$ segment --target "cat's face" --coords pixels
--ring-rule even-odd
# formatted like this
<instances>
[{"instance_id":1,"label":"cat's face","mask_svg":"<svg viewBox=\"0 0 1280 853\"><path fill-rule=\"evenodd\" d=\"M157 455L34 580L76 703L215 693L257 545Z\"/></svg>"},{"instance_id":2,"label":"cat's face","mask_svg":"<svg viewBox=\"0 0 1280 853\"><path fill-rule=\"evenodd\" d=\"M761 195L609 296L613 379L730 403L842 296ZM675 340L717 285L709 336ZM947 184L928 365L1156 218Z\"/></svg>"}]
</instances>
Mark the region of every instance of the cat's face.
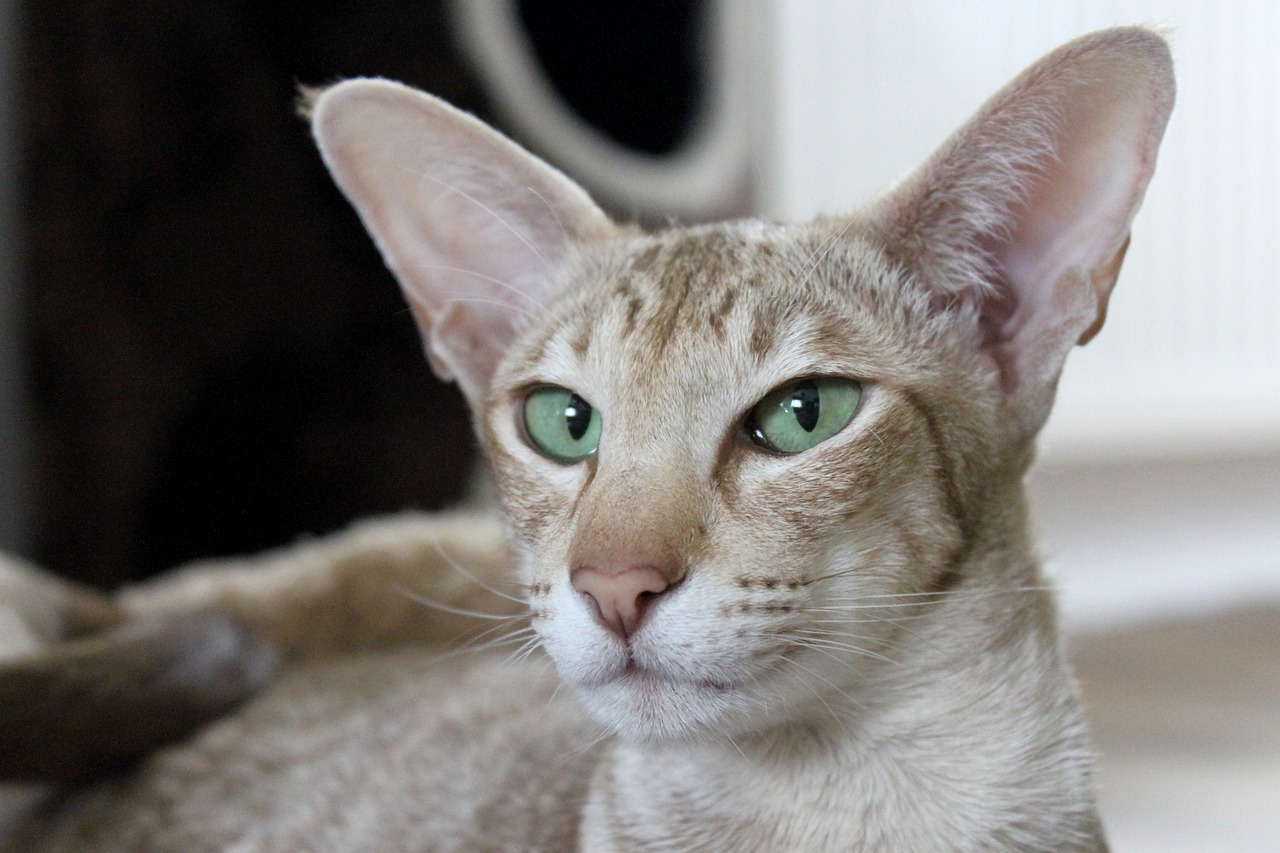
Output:
<instances>
[{"instance_id":1,"label":"cat's face","mask_svg":"<svg viewBox=\"0 0 1280 853\"><path fill-rule=\"evenodd\" d=\"M894 642L913 612L964 578L976 541L993 557L1003 536L1021 536L1020 480L1068 351L1100 327L1173 100L1171 65L1164 41L1141 29L1119 29L1086 36L1048 55L999 93L913 174L855 218L790 227L738 223L645 235L614 225L574 183L474 119L424 94L384 80L353 80L324 91L314 101L313 126L327 165L362 216L409 299L437 374L457 381L474 410L508 514L536 628L561 674L605 723L634 738L714 736L811 714L855 715L887 670Z\"/></svg>"},{"instance_id":2,"label":"cat's face","mask_svg":"<svg viewBox=\"0 0 1280 853\"><path fill-rule=\"evenodd\" d=\"M484 418L486 449L522 552L533 622L561 675L601 719L627 735L648 737L754 728L806 708L848 704L883 662L880 658L912 611L898 595L928 592L964 546L951 462L931 431L934 408L946 407L950 418L995 416L996 372L956 330L848 223L789 228L742 223L617 238L584 250L568 266L557 296L539 308L496 373ZM633 630L620 634L600 618L598 602L573 584L574 570L590 566L610 575L652 563L671 585L643 599ZM551 426L532 421L538 392L551 386L574 392L595 422L578 459L557 459L538 442ZM806 380L816 419L767 401L766 423L757 414L772 391L792 405Z\"/></svg>"}]
</instances>

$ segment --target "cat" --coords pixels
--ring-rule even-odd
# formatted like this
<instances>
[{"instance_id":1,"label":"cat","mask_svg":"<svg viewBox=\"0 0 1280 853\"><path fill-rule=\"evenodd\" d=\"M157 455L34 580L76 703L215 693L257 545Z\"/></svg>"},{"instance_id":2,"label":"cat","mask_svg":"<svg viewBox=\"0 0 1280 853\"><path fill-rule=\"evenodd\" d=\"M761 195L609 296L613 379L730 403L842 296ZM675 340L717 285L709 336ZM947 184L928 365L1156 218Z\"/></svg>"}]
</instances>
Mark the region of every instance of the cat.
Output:
<instances>
[{"instance_id":1,"label":"cat","mask_svg":"<svg viewBox=\"0 0 1280 853\"><path fill-rule=\"evenodd\" d=\"M1045 56L992 98L923 165L857 214L788 226L752 220L648 232L613 222L573 182L483 124L430 96L384 79L350 80L310 94L307 109L322 157L401 283L436 373L457 382L470 405L505 521L474 514L395 518L237 565L198 566L123 596L129 619L156 619L209 607L276 645L289 662L275 682L241 709L124 774L51 800L13 824L12 850L66 850L1105 851L1092 788L1093 759L1077 691L1060 648L1053 604L1030 544L1022 485L1067 352L1099 331L1174 99L1171 57L1161 36L1140 28L1122 28L1086 35ZM473 640L489 654L427 653L467 634L463 617L483 607L492 622Z\"/></svg>"},{"instance_id":2,"label":"cat","mask_svg":"<svg viewBox=\"0 0 1280 853\"><path fill-rule=\"evenodd\" d=\"M133 618L117 603L98 592L55 579L9 558L0 557L0 721L0 779L30 782L75 782L116 770L139 755L185 735L198 726L223 715L268 681L278 661L275 646L255 638L239 622L213 610L196 610L151 618Z\"/></svg>"}]
</instances>

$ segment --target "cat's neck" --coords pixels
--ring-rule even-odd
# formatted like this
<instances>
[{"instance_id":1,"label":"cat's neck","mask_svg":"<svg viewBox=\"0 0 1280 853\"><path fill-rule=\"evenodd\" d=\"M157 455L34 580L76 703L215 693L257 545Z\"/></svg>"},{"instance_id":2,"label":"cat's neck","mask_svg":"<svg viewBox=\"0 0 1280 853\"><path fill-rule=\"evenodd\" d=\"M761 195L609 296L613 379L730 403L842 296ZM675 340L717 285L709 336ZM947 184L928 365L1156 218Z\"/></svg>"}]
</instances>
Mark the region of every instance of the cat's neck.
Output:
<instances>
[{"instance_id":1,"label":"cat's neck","mask_svg":"<svg viewBox=\"0 0 1280 853\"><path fill-rule=\"evenodd\" d=\"M954 839L954 850L1104 850L1090 789L1091 758L1077 700L1057 644L1052 603L1016 518L990 525L970 553L945 601L922 608L869 683L814 700L813 712L803 724L794 721L751 735L670 746L619 742L598 769L583 824L584 850L663 849L663 838L684 849L937 850L938 839ZM1043 837L1022 835L1029 802L1063 818L1057 826L1038 825Z\"/></svg>"}]
</instances>

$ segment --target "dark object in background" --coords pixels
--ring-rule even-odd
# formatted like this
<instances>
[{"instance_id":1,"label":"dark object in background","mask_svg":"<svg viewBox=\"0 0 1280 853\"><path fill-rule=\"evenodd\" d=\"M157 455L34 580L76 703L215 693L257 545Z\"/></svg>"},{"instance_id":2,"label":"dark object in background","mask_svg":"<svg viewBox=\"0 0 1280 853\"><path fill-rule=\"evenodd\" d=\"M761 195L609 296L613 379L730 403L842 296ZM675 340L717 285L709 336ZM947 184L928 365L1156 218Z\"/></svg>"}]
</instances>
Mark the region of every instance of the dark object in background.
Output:
<instances>
[{"instance_id":1,"label":"dark object in background","mask_svg":"<svg viewBox=\"0 0 1280 853\"><path fill-rule=\"evenodd\" d=\"M469 421L455 390L433 381L401 296L346 202L333 191L303 123L292 113L296 84L371 73L401 77L473 109L481 105L475 86L452 52L439 2L275 3L165 0L38 0L23 7L25 306L35 452L32 476L37 559L59 572L105 586L136 578L190 557L249 551L338 527L359 515L414 506L439 506L458 497L473 454Z\"/></svg>"},{"instance_id":2,"label":"dark object in background","mask_svg":"<svg viewBox=\"0 0 1280 853\"><path fill-rule=\"evenodd\" d=\"M263 687L276 668L280 655L271 647L258 641L230 617L211 611L199 611L124 623L87 637L69 639L41 652L0 662L0 715L7 725L0 727L0 782L76 782L110 773L218 718Z\"/></svg>"},{"instance_id":3,"label":"dark object in background","mask_svg":"<svg viewBox=\"0 0 1280 853\"><path fill-rule=\"evenodd\" d=\"M108 587L195 557L247 552L333 529L370 513L446 505L460 496L474 453L468 417L456 391L433 380L401 297L354 215L329 183L302 123L291 114L295 86L363 74L396 77L486 117L481 93L451 43L441 0L372 0L366 3L149 0L28 0L21 9L25 333L32 383L34 558L63 574ZM550 73L572 104L615 136L646 151L677 142L693 100L680 77L690 69L694 2L663 1L672 8L634 18L623 30L654 57L649 76L637 51L587 52L579 62L564 55L609 22L563 9L560 27L547 17L555 3L524 15L541 54L560 59ZM599 63L613 53L631 69L609 74Z\"/></svg>"},{"instance_id":4,"label":"dark object in background","mask_svg":"<svg viewBox=\"0 0 1280 853\"><path fill-rule=\"evenodd\" d=\"M602 3L597 0L517 0L518 13L533 50L554 87L574 111L616 141L637 151L657 155L670 154L683 142L692 122L701 83L698 50L703 4L689 0L649 0L639 3Z\"/></svg>"}]
</instances>

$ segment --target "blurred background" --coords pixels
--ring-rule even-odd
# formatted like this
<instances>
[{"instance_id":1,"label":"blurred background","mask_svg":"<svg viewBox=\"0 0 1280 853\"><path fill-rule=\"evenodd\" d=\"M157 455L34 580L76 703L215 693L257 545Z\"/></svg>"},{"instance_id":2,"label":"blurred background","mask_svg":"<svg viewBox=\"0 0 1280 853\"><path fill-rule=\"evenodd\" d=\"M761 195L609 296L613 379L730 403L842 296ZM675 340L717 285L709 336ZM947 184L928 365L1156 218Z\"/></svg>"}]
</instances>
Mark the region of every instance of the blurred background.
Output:
<instances>
[{"instance_id":1,"label":"blurred background","mask_svg":"<svg viewBox=\"0 0 1280 853\"><path fill-rule=\"evenodd\" d=\"M1280 5L1254 0L1215 3L1093 0L1087 2L763 0L648 0L644 3L405 0L250 2L246 0L34 0L0 3L0 543L69 576L110 588L188 559L251 551L330 531L369 513L447 505L463 493L475 451L460 396L432 379L398 292L352 212L331 185L292 106L297 86L365 74L401 79L475 112L580 180L616 215L650 224L752 214L790 221L853 208L899 177L1020 68L1064 40L1105 25L1140 22L1170 26L1180 82L1179 100L1103 335L1072 357L1030 486L1046 558L1057 578L1104 755L1103 798L1117 850L1280 850L1280 239Z\"/></svg>"}]
</instances>

